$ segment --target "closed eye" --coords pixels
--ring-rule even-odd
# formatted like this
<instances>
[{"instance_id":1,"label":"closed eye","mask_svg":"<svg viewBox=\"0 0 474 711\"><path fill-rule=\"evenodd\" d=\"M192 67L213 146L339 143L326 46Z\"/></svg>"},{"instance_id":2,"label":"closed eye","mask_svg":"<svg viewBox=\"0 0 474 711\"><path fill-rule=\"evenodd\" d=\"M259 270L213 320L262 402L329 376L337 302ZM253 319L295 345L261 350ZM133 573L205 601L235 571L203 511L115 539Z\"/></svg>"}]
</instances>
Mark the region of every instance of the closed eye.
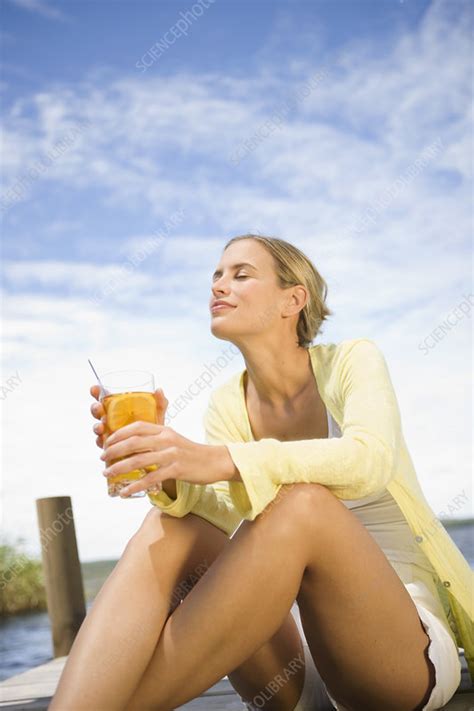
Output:
<instances>
[{"instance_id":1,"label":"closed eye","mask_svg":"<svg viewBox=\"0 0 474 711\"><path fill-rule=\"evenodd\" d=\"M239 275L234 278L239 279L245 279L249 277L246 275Z\"/></svg>"}]
</instances>

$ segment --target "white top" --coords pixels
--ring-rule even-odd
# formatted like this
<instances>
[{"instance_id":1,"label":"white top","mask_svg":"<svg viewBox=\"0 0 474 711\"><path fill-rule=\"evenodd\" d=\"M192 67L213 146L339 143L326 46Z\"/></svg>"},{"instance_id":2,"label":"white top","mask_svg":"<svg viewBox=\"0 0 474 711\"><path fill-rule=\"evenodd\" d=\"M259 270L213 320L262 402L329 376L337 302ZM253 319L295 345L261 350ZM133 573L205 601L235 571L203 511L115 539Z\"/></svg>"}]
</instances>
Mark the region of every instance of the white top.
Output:
<instances>
[{"instance_id":1,"label":"white top","mask_svg":"<svg viewBox=\"0 0 474 711\"><path fill-rule=\"evenodd\" d=\"M429 560L417 545L407 522L395 500L386 488L374 495L354 500L339 499L358 518L375 540L401 579L415 603L420 604L438 618L449 632L449 623L437 593L434 580L430 577L436 574ZM328 425L328 437L341 437L342 433L337 423L327 409ZM308 645L302 624L298 606L295 602L291 611L305 645ZM421 570L417 570L415 566L420 566Z\"/></svg>"},{"instance_id":2,"label":"white top","mask_svg":"<svg viewBox=\"0 0 474 711\"><path fill-rule=\"evenodd\" d=\"M395 500L386 488L371 496L353 500L340 499L345 506L352 511L363 524L376 541L389 560L404 563L414 563L431 572L435 572L428 559L416 543L407 521ZM337 423L326 408L328 420L328 437L341 437L342 433Z\"/></svg>"}]
</instances>

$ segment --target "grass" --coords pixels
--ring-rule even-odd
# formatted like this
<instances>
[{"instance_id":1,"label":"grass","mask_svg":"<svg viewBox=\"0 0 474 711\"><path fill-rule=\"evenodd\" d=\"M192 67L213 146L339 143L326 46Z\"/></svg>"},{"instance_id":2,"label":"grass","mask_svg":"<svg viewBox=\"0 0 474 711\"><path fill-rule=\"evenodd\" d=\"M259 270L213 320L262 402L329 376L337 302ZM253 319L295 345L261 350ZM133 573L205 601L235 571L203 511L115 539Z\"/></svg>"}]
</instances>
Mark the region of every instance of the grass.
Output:
<instances>
[{"instance_id":1,"label":"grass","mask_svg":"<svg viewBox=\"0 0 474 711\"><path fill-rule=\"evenodd\" d=\"M42 611L46 609L46 596L41 561L24 553L22 549L22 541L20 538L15 544L4 541L0 544L0 616L16 614L27 611Z\"/></svg>"},{"instance_id":2,"label":"grass","mask_svg":"<svg viewBox=\"0 0 474 711\"><path fill-rule=\"evenodd\" d=\"M2 540L0 544L0 617L35 611L45 611L47 607L43 572L41 560L24 553L22 538L13 541ZM81 563L81 568L86 602L91 602L97 594L116 564L117 560L102 560L90 562Z\"/></svg>"}]
</instances>

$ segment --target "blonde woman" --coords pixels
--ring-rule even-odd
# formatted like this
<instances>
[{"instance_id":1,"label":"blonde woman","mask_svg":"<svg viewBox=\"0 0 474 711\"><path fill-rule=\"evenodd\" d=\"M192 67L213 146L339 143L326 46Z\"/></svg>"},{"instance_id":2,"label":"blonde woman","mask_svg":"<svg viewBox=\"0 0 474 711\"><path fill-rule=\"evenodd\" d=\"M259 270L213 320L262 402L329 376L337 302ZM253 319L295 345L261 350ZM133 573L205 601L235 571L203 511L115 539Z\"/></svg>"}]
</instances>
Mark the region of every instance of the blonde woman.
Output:
<instances>
[{"instance_id":1,"label":"blonde woman","mask_svg":"<svg viewBox=\"0 0 474 711\"><path fill-rule=\"evenodd\" d=\"M56 711L171 710L198 696L226 674L248 709L271 711L309 711L326 708L355 711L430 711L441 708L453 696L460 682L459 648L464 649L470 672L474 676L472 625L472 571L442 526L433 527L434 516L423 495L403 437L398 406L384 357L375 342L364 337L312 346L330 312L326 305L327 284L302 251L282 239L245 234L228 241L212 278L210 306L212 335L233 344L244 357L245 369L213 391L205 417L206 444L194 443L169 427L140 422L125 426L103 442L103 423L94 425L109 475L152 464L160 468L130 486L125 495L157 485L164 488L148 497L154 504L97 597L76 638L50 709ZM290 609L297 601L302 627L295 622ZM159 392L155 393L163 418L167 400ZM99 420L103 414L99 402L91 410Z\"/></svg>"}]
</instances>

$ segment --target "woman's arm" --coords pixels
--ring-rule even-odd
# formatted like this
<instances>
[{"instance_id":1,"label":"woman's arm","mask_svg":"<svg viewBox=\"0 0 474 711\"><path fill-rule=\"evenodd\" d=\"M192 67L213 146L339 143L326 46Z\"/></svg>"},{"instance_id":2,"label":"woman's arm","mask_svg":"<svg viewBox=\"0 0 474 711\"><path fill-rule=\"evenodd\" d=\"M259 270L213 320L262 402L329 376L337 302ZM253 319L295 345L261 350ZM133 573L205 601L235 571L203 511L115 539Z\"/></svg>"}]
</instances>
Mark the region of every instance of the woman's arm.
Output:
<instances>
[{"instance_id":1,"label":"woman's arm","mask_svg":"<svg viewBox=\"0 0 474 711\"><path fill-rule=\"evenodd\" d=\"M170 515L182 517L191 512L201 516L215 525L229 535L235 530L241 519L230 498L226 481L216 481L216 479L226 480L235 471L235 467L226 448L222 446L206 446L193 443L174 433L177 438L192 448L192 474L201 466L205 474L214 475L214 479L205 477L204 481L213 482L209 485L196 484L171 478L167 478L161 481L162 491L158 493L147 492L151 502ZM102 404L99 400L100 388L96 384L90 387L91 395L98 401L91 406L92 415L100 421L93 426L96 434L96 444L105 451L100 458L108 462L114 460L111 451L121 442L121 448L126 443L127 449L121 452L118 458L123 460L114 466L124 467L124 457L143 454L149 451L148 447L140 449L140 430L144 438L150 439L150 428L156 434L155 430L165 429L162 425L168 401L161 389L154 392L157 406L158 424L136 422L119 429L104 441L104 423L102 419L105 415ZM139 482L132 484L134 488L152 476L156 476L156 472L151 472ZM213 440L212 431L205 432L209 443ZM134 437L129 431L134 428ZM203 458L202 451L206 450Z\"/></svg>"},{"instance_id":2,"label":"woman's arm","mask_svg":"<svg viewBox=\"0 0 474 711\"><path fill-rule=\"evenodd\" d=\"M222 461L222 481L206 485L200 484L195 484L181 480L166 480L163 485L163 490L157 494L147 493L151 502L165 512L176 517L182 517L191 512L203 518L218 527L230 536L240 523L242 518L234 505L230 495L227 479L236 474L236 469L229 455L227 447L216 447L215 453ZM210 445L222 445L222 440L217 423L209 413L209 408L203 419L206 443Z\"/></svg>"}]
</instances>

